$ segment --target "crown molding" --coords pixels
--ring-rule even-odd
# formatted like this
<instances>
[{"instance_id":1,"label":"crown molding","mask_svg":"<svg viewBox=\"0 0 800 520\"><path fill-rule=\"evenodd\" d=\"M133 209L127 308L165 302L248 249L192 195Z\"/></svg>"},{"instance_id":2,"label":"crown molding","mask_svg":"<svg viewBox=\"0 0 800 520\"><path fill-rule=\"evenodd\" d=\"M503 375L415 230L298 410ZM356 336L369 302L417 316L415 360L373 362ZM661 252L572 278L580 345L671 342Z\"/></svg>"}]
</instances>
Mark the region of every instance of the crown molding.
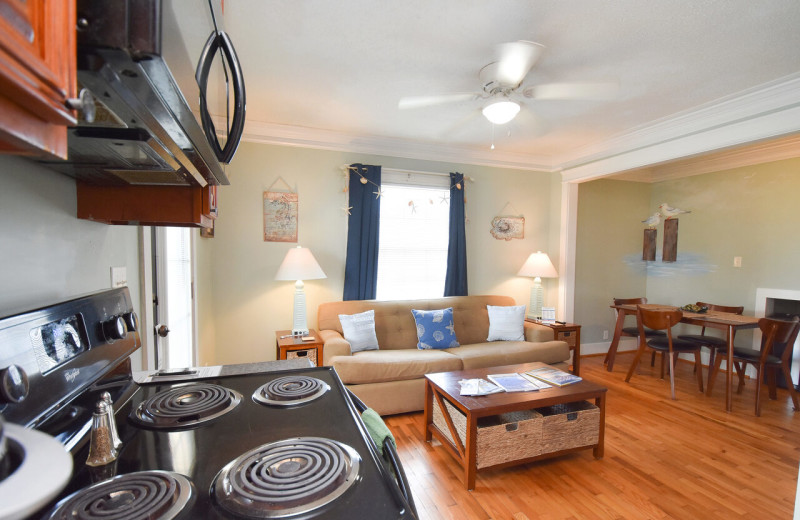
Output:
<instances>
[{"instance_id":1,"label":"crown molding","mask_svg":"<svg viewBox=\"0 0 800 520\"><path fill-rule=\"evenodd\" d=\"M800 135L792 135L770 141L757 143L733 149L710 153L702 156L672 161L659 165L646 167L615 175L613 179L652 183L659 182L708 173L728 170L735 168L800 157Z\"/></svg>"},{"instance_id":2,"label":"crown molding","mask_svg":"<svg viewBox=\"0 0 800 520\"><path fill-rule=\"evenodd\" d=\"M793 134L800 132L800 72L780 79L644 126L601 143L578 150L573 157L555 161L562 169L562 181L577 182L693 156Z\"/></svg>"},{"instance_id":3,"label":"crown molding","mask_svg":"<svg viewBox=\"0 0 800 520\"><path fill-rule=\"evenodd\" d=\"M349 134L320 129L274 124L247 120L242 139L248 142L367 154L455 163L471 164L484 166L552 172L559 171L550 164L550 158L531 155L437 144L394 138ZM214 121L217 128L225 128L225 120L214 116Z\"/></svg>"}]
</instances>

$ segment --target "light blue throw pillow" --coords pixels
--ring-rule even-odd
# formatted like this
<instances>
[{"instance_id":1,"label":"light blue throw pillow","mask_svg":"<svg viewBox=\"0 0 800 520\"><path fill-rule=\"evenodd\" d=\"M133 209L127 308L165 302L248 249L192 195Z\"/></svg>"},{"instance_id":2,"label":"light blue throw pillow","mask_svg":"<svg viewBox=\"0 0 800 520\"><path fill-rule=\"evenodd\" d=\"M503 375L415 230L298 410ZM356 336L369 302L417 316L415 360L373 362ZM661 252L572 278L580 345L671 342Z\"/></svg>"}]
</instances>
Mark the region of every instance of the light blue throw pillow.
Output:
<instances>
[{"instance_id":1,"label":"light blue throw pillow","mask_svg":"<svg viewBox=\"0 0 800 520\"><path fill-rule=\"evenodd\" d=\"M489 329L487 341L525 341L524 329L525 306L495 306L487 305L489 321Z\"/></svg>"},{"instance_id":2,"label":"light blue throw pillow","mask_svg":"<svg viewBox=\"0 0 800 520\"><path fill-rule=\"evenodd\" d=\"M338 315L342 327L344 339L350 343L352 353L370 350L378 350L379 347L375 329L374 310L369 310L361 313L350 315Z\"/></svg>"},{"instance_id":3,"label":"light blue throw pillow","mask_svg":"<svg viewBox=\"0 0 800 520\"><path fill-rule=\"evenodd\" d=\"M457 347L461 346L457 340L453 322L453 308L448 308L444 309L427 311L411 309L416 323L418 342L417 349L443 349Z\"/></svg>"}]
</instances>

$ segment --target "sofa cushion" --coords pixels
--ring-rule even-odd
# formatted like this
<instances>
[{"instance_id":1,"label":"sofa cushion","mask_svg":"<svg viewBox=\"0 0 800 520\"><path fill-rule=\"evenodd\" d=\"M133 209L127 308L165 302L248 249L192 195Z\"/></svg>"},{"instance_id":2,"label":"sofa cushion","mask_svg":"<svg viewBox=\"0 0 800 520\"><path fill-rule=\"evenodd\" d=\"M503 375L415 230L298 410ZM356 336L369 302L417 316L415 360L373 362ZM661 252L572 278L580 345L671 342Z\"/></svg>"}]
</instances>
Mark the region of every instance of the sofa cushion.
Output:
<instances>
[{"instance_id":1,"label":"sofa cushion","mask_svg":"<svg viewBox=\"0 0 800 520\"><path fill-rule=\"evenodd\" d=\"M480 368L530 362L537 361L550 364L562 362L568 360L570 356L570 352L568 344L562 341L551 341L539 343L519 342L508 341L500 343L478 343L445 350L447 352L461 359L464 369Z\"/></svg>"},{"instance_id":2,"label":"sofa cushion","mask_svg":"<svg viewBox=\"0 0 800 520\"><path fill-rule=\"evenodd\" d=\"M360 313L351 315L340 314L339 318L342 328L344 337L350 344L352 352L356 352L368 350L377 350L379 346L375 331L374 309Z\"/></svg>"},{"instance_id":3,"label":"sofa cushion","mask_svg":"<svg viewBox=\"0 0 800 520\"><path fill-rule=\"evenodd\" d=\"M524 330L525 306L495 306L487 305L489 320L489 329L487 341L524 341L525 337Z\"/></svg>"},{"instance_id":4,"label":"sofa cushion","mask_svg":"<svg viewBox=\"0 0 800 520\"><path fill-rule=\"evenodd\" d=\"M422 310L412 309L412 313L414 317L415 321L418 340L417 348L426 350L450 348L459 346L453 321L453 308L444 308L446 309L428 310Z\"/></svg>"},{"instance_id":5,"label":"sofa cushion","mask_svg":"<svg viewBox=\"0 0 800 520\"><path fill-rule=\"evenodd\" d=\"M334 356L330 361L342 381L346 384L372 383L420 378L429 373L459 370L463 367L460 358L441 350L418 350L414 348L401 350L384 350L357 352L350 356Z\"/></svg>"}]
</instances>

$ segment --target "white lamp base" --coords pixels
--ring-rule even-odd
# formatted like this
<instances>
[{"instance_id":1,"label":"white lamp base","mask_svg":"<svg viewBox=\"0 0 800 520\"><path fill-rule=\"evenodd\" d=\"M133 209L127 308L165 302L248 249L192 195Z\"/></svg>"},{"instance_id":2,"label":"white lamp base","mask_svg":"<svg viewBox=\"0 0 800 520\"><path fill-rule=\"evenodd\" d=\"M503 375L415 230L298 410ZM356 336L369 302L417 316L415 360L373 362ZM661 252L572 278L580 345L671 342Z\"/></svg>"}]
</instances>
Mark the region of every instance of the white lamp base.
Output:
<instances>
[{"instance_id":1,"label":"white lamp base","mask_svg":"<svg viewBox=\"0 0 800 520\"><path fill-rule=\"evenodd\" d=\"M292 334L296 336L308 335L309 331L307 326L306 311L306 303L304 289L304 284L302 280L297 280L295 286L294 301Z\"/></svg>"},{"instance_id":2,"label":"white lamp base","mask_svg":"<svg viewBox=\"0 0 800 520\"><path fill-rule=\"evenodd\" d=\"M540 320L542 316L543 298L543 289L540 277L535 277L531 290L530 301L527 318L532 319Z\"/></svg>"}]
</instances>

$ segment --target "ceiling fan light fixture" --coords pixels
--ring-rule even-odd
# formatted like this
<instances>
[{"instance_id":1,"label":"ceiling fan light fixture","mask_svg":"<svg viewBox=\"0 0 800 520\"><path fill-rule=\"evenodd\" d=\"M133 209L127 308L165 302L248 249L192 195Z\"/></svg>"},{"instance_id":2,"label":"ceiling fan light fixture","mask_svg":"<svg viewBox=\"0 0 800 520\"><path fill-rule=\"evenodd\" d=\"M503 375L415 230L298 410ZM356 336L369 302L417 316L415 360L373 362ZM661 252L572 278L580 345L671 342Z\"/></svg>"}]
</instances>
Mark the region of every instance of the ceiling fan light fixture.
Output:
<instances>
[{"instance_id":1,"label":"ceiling fan light fixture","mask_svg":"<svg viewBox=\"0 0 800 520\"><path fill-rule=\"evenodd\" d=\"M483 108L482 113L490 122L496 125L502 125L514 119L520 110L520 105L514 101L504 100L492 103Z\"/></svg>"}]
</instances>

